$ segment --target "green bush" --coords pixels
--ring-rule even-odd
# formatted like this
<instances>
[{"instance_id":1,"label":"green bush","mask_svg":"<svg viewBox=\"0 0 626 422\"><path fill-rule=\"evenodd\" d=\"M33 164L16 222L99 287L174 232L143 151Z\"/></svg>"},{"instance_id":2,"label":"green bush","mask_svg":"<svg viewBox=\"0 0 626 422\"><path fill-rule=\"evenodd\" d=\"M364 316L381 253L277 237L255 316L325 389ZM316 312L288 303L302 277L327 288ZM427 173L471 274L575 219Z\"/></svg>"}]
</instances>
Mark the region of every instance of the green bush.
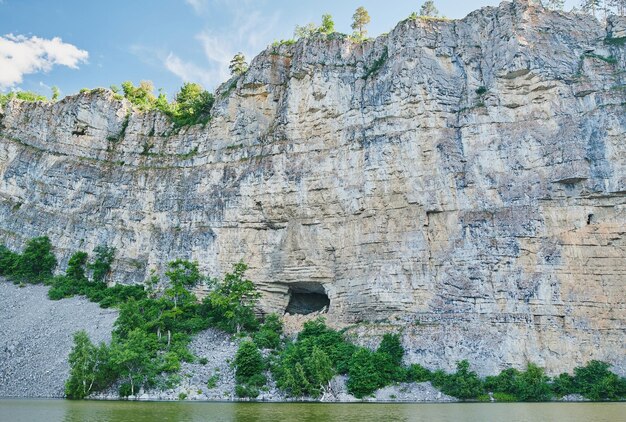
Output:
<instances>
[{"instance_id":1,"label":"green bush","mask_svg":"<svg viewBox=\"0 0 626 422\"><path fill-rule=\"evenodd\" d=\"M446 374L442 371L438 370L433 373L432 382L434 386L438 388L444 393L463 400L470 399L475 399L483 393L483 384L476 372L468 370L470 366L467 360L457 361L457 372L450 374Z\"/></svg>"},{"instance_id":2,"label":"green bush","mask_svg":"<svg viewBox=\"0 0 626 422\"><path fill-rule=\"evenodd\" d=\"M203 302L203 314L207 316L216 326L230 333L238 333L242 331L255 331L258 326L258 321L254 312L254 308L260 296L253 282L244 277L247 267L242 261L234 265L232 273L227 273L222 280L211 280L213 290Z\"/></svg>"},{"instance_id":3,"label":"green bush","mask_svg":"<svg viewBox=\"0 0 626 422\"><path fill-rule=\"evenodd\" d=\"M513 368L506 369L496 376L486 377L484 385L485 389L497 393L501 393L514 398L518 401L549 401L552 397L552 391L548 382L549 378L544 373L543 369L534 364L530 363L525 371L521 372Z\"/></svg>"},{"instance_id":4,"label":"green bush","mask_svg":"<svg viewBox=\"0 0 626 422\"><path fill-rule=\"evenodd\" d=\"M391 359L391 363L398 367L401 366L403 355L404 357L404 350L401 344L399 335L395 334L385 334L376 352L388 354Z\"/></svg>"},{"instance_id":5,"label":"green bush","mask_svg":"<svg viewBox=\"0 0 626 422\"><path fill-rule=\"evenodd\" d=\"M263 358L255 343L249 341L245 341L240 344L234 361L236 378L238 383L247 383L254 377L263 373L264 367Z\"/></svg>"},{"instance_id":6,"label":"green bush","mask_svg":"<svg viewBox=\"0 0 626 422\"><path fill-rule=\"evenodd\" d=\"M610 365L604 362L593 360L583 367L574 368L573 387L574 392L581 394L587 398L594 401L605 400L617 400L626 396L626 379L618 377L615 373L609 371Z\"/></svg>"},{"instance_id":7,"label":"green bush","mask_svg":"<svg viewBox=\"0 0 626 422\"><path fill-rule=\"evenodd\" d=\"M360 348L352 357L349 366L349 378L347 383L348 391L356 397L360 398L371 395L375 391L385 385L386 380L382 378L379 371L377 355L376 353L364 348Z\"/></svg>"},{"instance_id":8,"label":"green bush","mask_svg":"<svg viewBox=\"0 0 626 422\"><path fill-rule=\"evenodd\" d=\"M31 91L20 91L16 92L10 92L6 94L0 93L0 106L5 107L10 100L16 99L28 102L32 102L41 101L47 102L48 98Z\"/></svg>"},{"instance_id":9,"label":"green bush","mask_svg":"<svg viewBox=\"0 0 626 422\"><path fill-rule=\"evenodd\" d=\"M258 332L254 333L253 339L259 348L264 349L275 349L280 346L282 331L283 333L283 325L277 314L268 314L266 317Z\"/></svg>"},{"instance_id":10,"label":"green bush","mask_svg":"<svg viewBox=\"0 0 626 422\"><path fill-rule=\"evenodd\" d=\"M105 281L110 272L115 253L115 248L104 245L99 245L93 250L94 257L94 261L88 264L88 269L92 271L92 278L94 282L100 283Z\"/></svg>"},{"instance_id":11,"label":"green bush","mask_svg":"<svg viewBox=\"0 0 626 422\"><path fill-rule=\"evenodd\" d=\"M258 387L264 386L267 380L263 372L265 368L262 355L254 342L250 341L245 341L240 344L234 360L235 372L237 387L236 393L238 397L254 397L258 396Z\"/></svg>"},{"instance_id":12,"label":"green bush","mask_svg":"<svg viewBox=\"0 0 626 422\"><path fill-rule=\"evenodd\" d=\"M67 277L78 282L86 282L87 280L85 269L86 263L87 265L88 254L82 251L78 251L73 254L69 260L66 272Z\"/></svg>"},{"instance_id":13,"label":"green bush","mask_svg":"<svg viewBox=\"0 0 626 422\"><path fill-rule=\"evenodd\" d=\"M513 395L505 393L499 392L495 392L494 394L493 392L493 397L496 402L515 402L519 401L517 397Z\"/></svg>"},{"instance_id":14,"label":"green bush","mask_svg":"<svg viewBox=\"0 0 626 422\"><path fill-rule=\"evenodd\" d=\"M44 236L31 239L27 242L22 254L16 257L12 273L9 276L20 281L24 281L34 283L40 283L50 279L57 264L57 260L52 251L52 246L49 238Z\"/></svg>"},{"instance_id":15,"label":"green bush","mask_svg":"<svg viewBox=\"0 0 626 422\"><path fill-rule=\"evenodd\" d=\"M6 276L10 277L15 273L18 263L19 255L10 250L4 245L0 245L0 276Z\"/></svg>"},{"instance_id":16,"label":"green bush","mask_svg":"<svg viewBox=\"0 0 626 422\"><path fill-rule=\"evenodd\" d=\"M237 397L242 398L254 398L258 397L259 393L259 389L258 388L254 386L237 384L235 388L235 393Z\"/></svg>"},{"instance_id":17,"label":"green bush","mask_svg":"<svg viewBox=\"0 0 626 422\"><path fill-rule=\"evenodd\" d=\"M432 380L432 372L428 369L418 364L412 364L407 368L405 377L407 382L424 382Z\"/></svg>"}]
</instances>

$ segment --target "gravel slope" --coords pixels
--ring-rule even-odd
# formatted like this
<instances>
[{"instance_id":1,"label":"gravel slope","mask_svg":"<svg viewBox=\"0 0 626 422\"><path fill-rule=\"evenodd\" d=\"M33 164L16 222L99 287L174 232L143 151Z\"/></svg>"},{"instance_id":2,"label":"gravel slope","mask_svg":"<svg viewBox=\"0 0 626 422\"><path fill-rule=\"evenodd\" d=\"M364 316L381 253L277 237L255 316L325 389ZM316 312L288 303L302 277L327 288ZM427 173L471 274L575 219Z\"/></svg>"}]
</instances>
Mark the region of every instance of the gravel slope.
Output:
<instances>
[{"instance_id":1,"label":"gravel slope","mask_svg":"<svg viewBox=\"0 0 626 422\"><path fill-rule=\"evenodd\" d=\"M22 288L0 279L0 397L62 397L64 393L64 384L69 372L68 357L73 344L73 333L82 329L86 330L93 342L110 341L112 328L117 316L117 310L101 309L98 304L90 302L83 298L75 298L52 301L47 298L48 287L39 285L28 285Z\"/></svg>"}]
</instances>

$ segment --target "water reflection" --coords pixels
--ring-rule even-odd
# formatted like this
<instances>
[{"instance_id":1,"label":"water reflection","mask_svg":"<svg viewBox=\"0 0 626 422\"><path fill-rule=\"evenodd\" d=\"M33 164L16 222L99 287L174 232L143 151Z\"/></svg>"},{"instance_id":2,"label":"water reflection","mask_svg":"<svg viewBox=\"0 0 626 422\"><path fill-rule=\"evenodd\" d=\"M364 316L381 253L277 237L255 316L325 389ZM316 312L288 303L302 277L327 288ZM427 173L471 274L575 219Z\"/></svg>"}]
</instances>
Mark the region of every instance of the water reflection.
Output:
<instances>
[{"instance_id":1,"label":"water reflection","mask_svg":"<svg viewBox=\"0 0 626 422\"><path fill-rule=\"evenodd\" d=\"M486 422L493 421L526 422L563 421L573 422L584 421L611 422L625 419L626 403L584 403L448 404L268 404L258 403L136 402L66 401L61 400L0 400L0 421L23 422L35 421L94 422L148 422L161 421L184 422L209 421L222 422L264 422L287 421L310 422L365 422L369 421L380 422L431 422L435 421L450 422Z\"/></svg>"}]
</instances>

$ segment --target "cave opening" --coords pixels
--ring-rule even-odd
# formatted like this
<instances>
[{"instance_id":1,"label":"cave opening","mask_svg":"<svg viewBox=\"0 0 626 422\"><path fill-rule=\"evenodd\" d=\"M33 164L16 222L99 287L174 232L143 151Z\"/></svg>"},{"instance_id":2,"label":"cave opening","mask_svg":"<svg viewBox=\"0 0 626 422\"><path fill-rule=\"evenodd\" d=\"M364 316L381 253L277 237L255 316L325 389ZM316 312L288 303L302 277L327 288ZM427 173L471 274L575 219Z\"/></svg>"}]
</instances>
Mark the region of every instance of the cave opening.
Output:
<instances>
[{"instance_id":1,"label":"cave opening","mask_svg":"<svg viewBox=\"0 0 626 422\"><path fill-rule=\"evenodd\" d=\"M285 312L291 314L296 314L305 315L329 309L330 304L330 300L324 288L320 283L311 282L292 284L289 288L289 293L290 299Z\"/></svg>"}]
</instances>

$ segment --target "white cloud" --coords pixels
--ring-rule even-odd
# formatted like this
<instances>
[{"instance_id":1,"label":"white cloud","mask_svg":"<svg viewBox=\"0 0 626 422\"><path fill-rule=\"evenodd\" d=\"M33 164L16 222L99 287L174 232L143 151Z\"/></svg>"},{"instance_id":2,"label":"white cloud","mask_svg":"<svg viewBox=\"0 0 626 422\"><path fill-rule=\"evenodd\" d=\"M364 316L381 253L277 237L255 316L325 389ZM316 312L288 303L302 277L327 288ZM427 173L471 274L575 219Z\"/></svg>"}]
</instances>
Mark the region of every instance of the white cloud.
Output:
<instances>
[{"instance_id":1,"label":"white cloud","mask_svg":"<svg viewBox=\"0 0 626 422\"><path fill-rule=\"evenodd\" d=\"M170 53L164 60L165 67L180 78L185 82L198 82L205 86L210 86L219 75L212 71L200 68L192 63L184 61L172 53Z\"/></svg>"},{"instance_id":2,"label":"white cloud","mask_svg":"<svg viewBox=\"0 0 626 422\"><path fill-rule=\"evenodd\" d=\"M48 72L56 65L65 66L76 69L80 63L86 62L88 58L88 52L80 49L71 44L65 43L59 38L45 39L34 36L29 38L19 35L8 34L0 37L0 89L6 89L22 82L24 75L40 72Z\"/></svg>"},{"instance_id":3,"label":"white cloud","mask_svg":"<svg viewBox=\"0 0 626 422\"><path fill-rule=\"evenodd\" d=\"M230 76L228 68L230 61L236 53L243 52L248 61L271 41L272 30L279 21L280 14L276 12L271 15L265 15L254 9L254 2L246 0L239 4L222 0L211 0L211 8L219 8L229 16L228 26L217 29L205 30L197 34L196 39L200 42L207 64L199 65L182 59L174 52L170 51L163 62L166 68L186 82L194 81L200 82L208 88L215 88L219 84L227 80ZM199 14L207 10L209 0L186 0Z\"/></svg>"},{"instance_id":4,"label":"white cloud","mask_svg":"<svg viewBox=\"0 0 626 422\"><path fill-rule=\"evenodd\" d=\"M198 14L202 13L205 9L206 5L206 0L185 0L185 2L191 6L197 14Z\"/></svg>"}]
</instances>

